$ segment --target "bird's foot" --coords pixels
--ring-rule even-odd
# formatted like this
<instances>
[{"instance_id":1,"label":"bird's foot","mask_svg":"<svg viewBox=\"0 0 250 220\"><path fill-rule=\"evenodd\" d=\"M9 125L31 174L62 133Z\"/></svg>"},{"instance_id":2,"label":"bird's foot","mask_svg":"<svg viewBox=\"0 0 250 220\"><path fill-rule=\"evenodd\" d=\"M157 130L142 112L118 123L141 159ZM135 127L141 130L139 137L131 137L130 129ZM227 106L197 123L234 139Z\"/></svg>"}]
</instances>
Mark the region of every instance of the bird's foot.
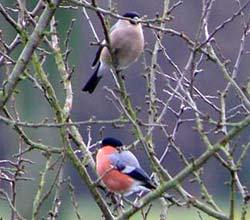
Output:
<instances>
[{"instance_id":1,"label":"bird's foot","mask_svg":"<svg viewBox=\"0 0 250 220\"><path fill-rule=\"evenodd\" d=\"M117 200L114 193L110 191L105 191L105 195L104 196L106 199L108 206L112 206L114 203L115 205Z\"/></svg>"},{"instance_id":2,"label":"bird's foot","mask_svg":"<svg viewBox=\"0 0 250 220\"><path fill-rule=\"evenodd\" d=\"M119 214L123 213L124 207L123 200L122 202L122 197L120 196L116 197L115 196L116 201L114 204L113 202L114 206L113 212L118 214L116 215L120 215Z\"/></svg>"}]
</instances>

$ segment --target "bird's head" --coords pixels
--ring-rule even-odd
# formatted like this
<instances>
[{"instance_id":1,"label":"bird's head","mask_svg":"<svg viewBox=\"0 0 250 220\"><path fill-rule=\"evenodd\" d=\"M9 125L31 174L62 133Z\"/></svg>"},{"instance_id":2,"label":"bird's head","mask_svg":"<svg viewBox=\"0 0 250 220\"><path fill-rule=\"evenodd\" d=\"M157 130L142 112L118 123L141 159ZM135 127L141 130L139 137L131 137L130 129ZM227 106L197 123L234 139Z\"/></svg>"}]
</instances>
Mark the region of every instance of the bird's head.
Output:
<instances>
[{"instance_id":1,"label":"bird's head","mask_svg":"<svg viewBox=\"0 0 250 220\"><path fill-rule=\"evenodd\" d=\"M102 140L102 144L103 148L105 146L111 146L116 148L119 147L123 146L122 142L119 140L115 138L111 137L107 137Z\"/></svg>"},{"instance_id":2,"label":"bird's head","mask_svg":"<svg viewBox=\"0 0 250 220\"><path fill-rule=\"evenodd\" d=\"M137 21L139 20L140 16L137 12L131 11L129 12L128 12L124 14L123 13L123 17L132 19L134 20L131 20L127 21L131 23L129 24L135 25L139 23Z\"/></svg>"}]
</instances>

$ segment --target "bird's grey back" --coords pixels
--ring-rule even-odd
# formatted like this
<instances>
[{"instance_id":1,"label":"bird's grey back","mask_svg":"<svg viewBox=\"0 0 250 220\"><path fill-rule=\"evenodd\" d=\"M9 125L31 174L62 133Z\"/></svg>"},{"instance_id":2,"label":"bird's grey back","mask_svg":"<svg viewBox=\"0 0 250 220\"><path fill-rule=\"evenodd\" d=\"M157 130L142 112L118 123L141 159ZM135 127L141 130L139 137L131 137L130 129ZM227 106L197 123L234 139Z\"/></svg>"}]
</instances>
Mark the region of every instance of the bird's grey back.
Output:
<instances>
[{"instance_id":1,"label":"bird's grey back","mask_svg":"<svg viewBox=\"0 0 250 220\"><path fill-rule=\"evenodd\" d=\"M140 168L140 165L136 157L129 151L123 151L119 153L117 153L110 155L110 159L113 165L117 166L119 164L126 164L124 165L133 167L137 168Z\"/></svg>"}]
</instances>

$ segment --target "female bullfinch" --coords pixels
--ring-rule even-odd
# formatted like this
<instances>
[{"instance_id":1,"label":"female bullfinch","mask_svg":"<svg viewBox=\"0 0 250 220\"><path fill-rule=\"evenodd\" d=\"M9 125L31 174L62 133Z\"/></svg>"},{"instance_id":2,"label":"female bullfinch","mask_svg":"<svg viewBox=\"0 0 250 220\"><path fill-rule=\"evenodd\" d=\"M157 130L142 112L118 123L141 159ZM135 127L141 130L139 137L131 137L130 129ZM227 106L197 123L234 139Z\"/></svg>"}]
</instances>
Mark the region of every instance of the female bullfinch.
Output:
<instances>
[{"instance_id":1,"label":"female bullfinch","mask_svg":"<svg viewBox=\"0 0 250 220\"><path fill-rule=\"evenodd\" d=\"M138 13L134 12L129 12L123 15L123 17L131 18L134 21L119 19L115 25L111 28L110 33L110 46L115 59L112 62L111 56L108 49L105 45L106 44L105 40L102 42L94 60L92 67L96 67L95 71L82 90L91 93L94 91L96 87L103 75L106 70L110 68L114 68L117 70L122 70L127 68L131 64L139 57L143 50L144 46L144 37L141 23L135 21L140 18L139 17Z\"/></svg>"},{"instance_id":2,"label":"female bullfinch","mask_svg":"<svg viewBox=\"0 0 250 220\"><path fill-rule=\"evenodd\" d=\"M96 157L96 168L98 174L109 191L121 194L127 196L136 192L143 191L148 191L156 188L145 171L141 168L139 163L136 157L129 151L123 151L119 152L117 148L123 146L122 142L112 137L108 137L102 140L102 148L98 150Z\"/></svg>"}]
</instances>

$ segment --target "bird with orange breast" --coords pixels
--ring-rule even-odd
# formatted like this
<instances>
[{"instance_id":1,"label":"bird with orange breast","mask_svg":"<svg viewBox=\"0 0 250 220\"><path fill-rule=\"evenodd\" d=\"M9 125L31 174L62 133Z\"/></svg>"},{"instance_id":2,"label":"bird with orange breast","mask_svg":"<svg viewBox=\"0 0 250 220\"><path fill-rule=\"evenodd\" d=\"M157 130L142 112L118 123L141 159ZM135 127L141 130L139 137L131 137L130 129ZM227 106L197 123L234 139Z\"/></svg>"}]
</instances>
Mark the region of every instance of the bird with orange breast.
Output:
<instances>
[{"instance_id":1,"label":"bird with orange breast","mask_svg":"<svg viewBox=\"0 0 250 220\"><path fill-rule=\"evenodd\" d=\"M118 150L124 145L120 141L112 137L108 137L102 140L102 147L98 151L96 157L96 166L97 172L103 182L110 192L118 193L123 195L128 196L134 193L142 191L148 191L152 190L156 188L150 179L148 175L141 167L137 159L133 153L127 150L123 151Z\"/></svg>"}]
</instances>

